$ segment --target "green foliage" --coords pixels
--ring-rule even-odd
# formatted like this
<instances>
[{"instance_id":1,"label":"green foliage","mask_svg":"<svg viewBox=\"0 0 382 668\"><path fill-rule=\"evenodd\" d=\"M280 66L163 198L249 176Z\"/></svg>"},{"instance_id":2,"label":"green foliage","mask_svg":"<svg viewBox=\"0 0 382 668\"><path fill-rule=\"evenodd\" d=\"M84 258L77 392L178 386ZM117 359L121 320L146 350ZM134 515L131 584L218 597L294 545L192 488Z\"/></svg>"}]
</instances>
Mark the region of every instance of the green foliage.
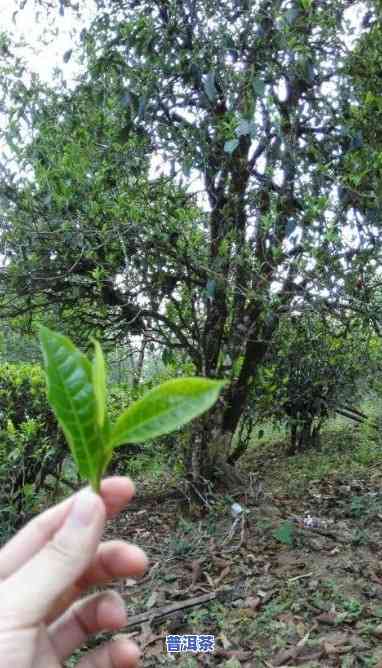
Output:
<instances>
[{"instance_id":1,"label":"green foliage","mask_svg":"<svg viewBox=\"0 0 382 668\"><path fill-rule=\"evenodd\" d=\"M73 89L65 89L60 76L50 88L26 74L28 70L8 38L0 72L3 112L9 119L2 135L13 155L2 175L1 251L5 258L0 293L2 315L11 318L37 313L51 314L84 345L92 334L108 348L139 335L153 342L168 361L180 350L198 373L213 378L229 374L232 384L218 420L233 433L250 400L255 403L262 393L279 409L288 425L299 432L297 442L309 439L328 415L327 393L322 378L347 361L332 349L334 363L326 364L321 349L317 365L312 351L298 362L304 336L299 330L293 349L279 339L277 352L270 343L284 313L319 311L349 322L357 312L367 328L379 322L382 300L375 310L380 258L382 188L379 77L381 59L379 11L351 50L345 38L347 2L266 3L265 12L255 2L234 3L215 0L155 3L148 0L115 2L106 0L82 36L78 50L69 48L63 59L80 58L84 70ZM201 208L188 186L197 177L209 206ZM151 156L160 156L164 174L150 174ZM286 340L293 337L293 327L283 328ZM256 377L262 388L250 397ZM215 425L210 424L203 432L207 441ZM24 122L34 133L23 132Z\"/></svg>"},{"instance_id":2,"label":"green foliage","mask_svg":"<svg viewBox=\"0 0 382 668\"><path fill-rule=\"evenodd\" d=\"M12 362L14 363L18 362L35 364L39 362L40 356L40 351L38 345L35 340L35 337L31 335L30 330L28 334L20 334L19 329L28 330L28 325L30 325L30 317L28 322L26 318L23 323L21 318L16 322L10 323L0 322L0 363Z\"/></svg>"},{"instance_id":3,"label":"green foliage","mask_svg":"<svg viewBox=\"0 0 382 668\"><path fill-rule=\"evenodd\" d=\"M291 522L285 521L273 532L273 536L281 543L291 547L293 546L295 538L295 527Z\"/></svg>"},{"instance_id":4,"label":"green foliage","mask_svg":"<svg viewBox=\"0 0 382 668\"><path fill-rule=\"evenodd\" d=\"M115 447L124 443L142 442L170 432L185 424L211 407L216 401L224 382L200 378L177 379L168 382L152 390L139 401L132 404L117 420L114 426L110 425L105 405L106 399L105 366L101 348L97 342L93 366L68 338L41 325L40 330L40 339L45 363L49 401L64 432L81 476L89 479L95 491L99 491L101 477L110 460Z\"/></svg>"},{"instance_id":5,"label":"green foliage","mask_svg":"<svg viewBox=\"0 0 382 668\"><path fill-rule=\"evenodd\" d=\"M6 537L32 513L37 496L42 489L48 476L58 472L67 453L63 439L58 429L45 395L45 381L43 372L39 365L7 363L0 365L0 504L1 508L0 523L1 539Z\"/></svg>"},{"instance_id":6,"label":"green foliage","mask_svg":"<svg viewBox=\"0 0 382 668\"><path fill-rule=\"evenodd\" d=\"M233 139L226 142L225 141L224 147L224 151L229 154L232 154L238 146L239 144L239 139Z\"/></svg>"},{"instance_id":7,"label":"green foliage","mask_svg":"<svg viewBox=\"0 0 382 668\"><path fill-rule=\"evenodd\" d=\"M382 431L381 388L380 375L377 370L374 377L370 379L370 391L373 387L374 391L370 395L370 399L363 406L363 412L369 416L358 427L358 434L359 446L355 455L355 461L364 466L373 465L378 465L381 459Z\"/></svg>"},{"instance_id":8,"label":"green foliage","mask_svg":"<svg viewBox=\"0 0 382 668\"><path fill-rule=\"evenodd\" d=\"M321 428L338 407L349 404L354 405L370 387L372 380L367 370L372 368L376 356L374 341L369 331L364 328L362 321L356 319L344 326L341 321L309 315L296 317L283 321L273 343L273 355L269 355L269 360L259 373L259 381L256 387L257 405L257 417L270 417L277 423L285 424L290 431L293 449L301 449L310 445L318 444L318 436Z\"/></svg>"}]
</instances>

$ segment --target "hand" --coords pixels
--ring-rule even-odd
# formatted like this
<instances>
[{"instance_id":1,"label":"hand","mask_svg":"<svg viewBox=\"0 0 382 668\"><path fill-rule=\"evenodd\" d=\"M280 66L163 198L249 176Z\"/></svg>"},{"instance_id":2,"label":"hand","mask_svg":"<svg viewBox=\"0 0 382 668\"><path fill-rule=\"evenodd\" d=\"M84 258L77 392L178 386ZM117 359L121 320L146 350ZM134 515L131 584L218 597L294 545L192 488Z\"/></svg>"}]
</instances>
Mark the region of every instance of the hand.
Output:
<instances>
[{"instance_id":1,"label":"hand","mask_svg":"<svg viewBox=\"0 0 382 668\"><path fill-rule=\"evenodd\" d=\"M128 478L114 477L103 480L100 495L95 495L88 487L35 518L13 537L0 551L0 666L16 668L59 668L65 660L93 634L105 630L118 630L126 624L126 614L123 599L114 591L98 593L78 601L79 596L91 586L104 584L114 578L143 574L147 566L147 559L142 549L118 540L100 543L106 518L112 518L122 510L134 494L134 485ZM89 653L80 660L77 668L135 668L138 664L140 651L132 641L118 638Z\"/></svg>"}]
</instances>

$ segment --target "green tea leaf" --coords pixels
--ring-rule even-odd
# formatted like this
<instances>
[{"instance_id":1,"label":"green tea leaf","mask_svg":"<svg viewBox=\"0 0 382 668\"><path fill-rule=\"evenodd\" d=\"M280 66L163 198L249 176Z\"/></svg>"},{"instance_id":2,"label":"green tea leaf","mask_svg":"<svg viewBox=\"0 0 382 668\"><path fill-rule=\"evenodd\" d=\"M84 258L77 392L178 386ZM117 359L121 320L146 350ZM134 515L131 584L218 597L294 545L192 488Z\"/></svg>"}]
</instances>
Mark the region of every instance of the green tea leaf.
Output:
<instances>
[{"instance_id":1,"label":"green tea leaf","mask_svg":"<svg viewBox=\"0 0 382 668\"><path fill-rule=\"evenodd\" d=\"M216 281L212 279L209 279L207 282L207 289L206 287L208 298L209 296L212 300L214 298L216 286Z\"/></svg>"},{"instance_id":2,"label":"green tea leaf","mask_svg":"<svg viewBox=\"0 0 382 668\"><path fill-rule=\"evenodd\" d=\"M285 13L285 21L291 26L292 26L298 17L300 13L300 9L298 7L294 7L290 9Z\"/></svg>"},{"instance_id":3,"label":"green tea leaf","mask_svg":"<svg viewBox=\"0 0 382 668\"><path fill-rule=\"evenodd\" d=\"M252 82L254 93L258 96L262 98L265 92L265 87L266 85L264 81L260 79L256 78Z\"/></svg>"},{"instance_id":4,"label":"green tea leaf","mask_svg":"<svg viewBox=\"0 0 382 668\"><path fill-rule=\"evenodd\" d=\"M295 230L297 226L297 222L295 219L292 219L288 220L285 230L285 236L288 237L292 235Z\"/></svg>"},{"instance_id":5,"label":"green tea leaf","mask_svg":"<svg viewBox=\"0 0 382 668\"><path fill-rule=\"evenodd\" d=\"M273 532L273 536L280 542L291 547L292 547L294 543L295 531L295 526L291 522L285 521Z\"/></svg>"},{"instance_id":6,"label":"green tea leaf","mask_svg":"<svg viewBox=\"0 0 382 668\"><path fill-rule=\"evenodd\" d=\"M70 49L66 51L63 56L63 61L65 64L69 62L71 58L73 51L73 49Z\"/></svg>"},{"instance_id":7,"label":"green tea leaf","mask_svg":"<svg viewBox=\"0 0 382 668\"><path fill-rule=\"evenodd\" d=\"M142 442L170 432L182 426L195 417L209 409L215 402L225 382L201 378L181 378L170 380L155 388L140 400L134 403L118 418L110 437L110 443L112 447L131 442Z\"/></svg>"},{"instance_id":8,"label":"green tea leaf","mask_svg":"<svg viewBox=\"0 0 382 668\"><path fill-rule=\"evenodd\" d=\"M237 137L248 135L251 133L252 127L253 124L249 121L245 119L241 119L241 120L235 132L236 132Z\"/></svg>"},{"instance_id":9,"label":"green tea leaf","mask_svg":"<svg viewBox=\"0 0 382 668\"><path fill-rule=\"evenodd\" d=\"M239 140L237 139L233 139L225 142L224 147L224 151L230 155L235 151L239 144Z\"/></svg>"},{"instance_id":10,"label":"green tea leaf","mask_svg":"<svg viewBox=\"0 0 382 668\"><path fill-rule=\"evenodd\" d=\"M216 99L217 95L217 91L215 83L215 74L213 71L209 71L205 77L203 84L204 89L209 100L212 102Z\"/></svg>"},{"instance_id":11,"label":"green tea leaf","mask_svg":"<svg viewBox=\"0 0 382 668\"><path fill-rule=\"evenodd\" d=\"M106 377L105 362L102 350L99 342L94 339L91 339L95 347L95 354L92 367L92 378L96 401L97 413L97 421L100 428L102 429L105 421L106 405Z\"/></svg>"},{"instance_id":12,"label":"green tea leaf","mask_svg":"<svg viewBox=\"0 0 382 668\"><path fill-rule=\"evenodd\" d=\"M103 444L103 439L97 421L97 402L92 382L92 367L89 361L74 345L68 338L41 325L40 330L40 340L44 358L48 392L48 399L63 430L76 463L80 474L91 481L94 488L98 490L99 480L108 457Z\"/></svg>"}]
</instances>

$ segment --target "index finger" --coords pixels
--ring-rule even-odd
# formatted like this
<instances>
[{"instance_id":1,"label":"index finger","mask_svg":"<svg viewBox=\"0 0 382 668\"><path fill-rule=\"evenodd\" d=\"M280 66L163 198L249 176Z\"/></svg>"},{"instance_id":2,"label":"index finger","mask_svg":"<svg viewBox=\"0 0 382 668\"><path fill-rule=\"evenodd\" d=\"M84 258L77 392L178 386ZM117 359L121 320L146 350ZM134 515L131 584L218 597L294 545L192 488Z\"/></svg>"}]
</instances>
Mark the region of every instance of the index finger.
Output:
<instances>
[{"instance_id":1,"label":"index finger","mask_svg":"<svg viewBox=\"0 0 382 668\"><path fill-rule=\"evenodd\" d=\"M62 525L77 493L34 518L11 539L0 551L0 579L5 579L22 566L33 556L49 541ZM133 482L127 477L121 477L115 476L102 480L100 494L106 507L107 519L112 518L122 510L135 494L135 488Z\"/></svg>"}]
</instances>

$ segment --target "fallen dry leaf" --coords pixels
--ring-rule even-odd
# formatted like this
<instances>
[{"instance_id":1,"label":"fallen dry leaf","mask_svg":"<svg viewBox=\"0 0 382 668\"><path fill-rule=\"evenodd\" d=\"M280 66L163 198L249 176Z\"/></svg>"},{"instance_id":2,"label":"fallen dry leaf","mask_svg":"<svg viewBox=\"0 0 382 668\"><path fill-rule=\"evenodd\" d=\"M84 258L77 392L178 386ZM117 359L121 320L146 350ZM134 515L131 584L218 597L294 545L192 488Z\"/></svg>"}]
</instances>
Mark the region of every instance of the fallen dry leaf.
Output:
<instances>
[{"instance_id":1,"label":"fallen dry leaf","mask_svg":"<svg viewBox=\"0 0 382 668\"><path fill-rule=\"evenodd\" d=\"M333 612L325 612L323 613L322 613L316 617L316 621L317 621L324 624L331 625L335 625L337 622L337 614Z\"/></svg>"},{"instance_id":2,"label":"fallen dry leaf","mask_svg":"<svg viewBox=\"0 0 382 668\"><path fill-rule=\"evenodd\" d=\"M217 648L214 653L214 655L224 658L231 659L236 659L239 661L246 661L252 657L252 652L245 651L241 650L226 650L219 648Z\"/></svg>"},{"instance_id":3,"label":"fallen dry leaf","mask_svg":"<svg viewBox=\"0 0 382 668\"><path fill-rule=\"evenodd\" d=\"M215 585L213 580L209 574L205 571L203 571L203 575L204 575L209 585L212 589L215 589Z\"/></svg>"},{"instance_id":4,"label":"fallen dry leaf","mask_svg":"<svg viewBox=\"0 0 382 668\"><path fill-rule=\"evenodd\" d=\"M212 558L211 558L214 565L219 568L224 568L231 565L231 562L221 558L215 555L213 555Z\"/></svg>"},{"instance_id":5,"label":"fallen dry leaf","mask_svg":"<svg viewBox=\"0 0 382 668\"><path fill-rule=\"evenodd\" d=\"M335 645L345 644L349 642L349 638L348 634L343 632L338 631L334 631L327 634L323 637L321 637L321 643L327 642L327 643Z\"/></svg>"},{"instance_id":6,"label":"fallen dry leaf","mask_svg":"<svg viewBox=\"0 0 382 668\"><path fill-rule=\"evenodd\" d=\"M287 664L291 659L295 660L299 655L303 653L306 644L309 638L311 631L309 631L297 644L295 647L286 650L282 650L274 657L273 661L273 665L280 667L284 664Z\"/></svg>"},{"instance_id":7,"label":"fallen dry leaf","mask_svg":"<svg viewBox=\"0 0 382 668\"><path fill-rule=\"evenodd\" d=\"M348 652L352 650L352 647L349 645L335 645L328 642L324 642L323 641L322 646L326 655L329 656L333 656L343 654Z\"/></svg>"},{"instance_id":8,"label":"fallen dry leaf","mask_svg":"<svg viewBox=\"0 0 382 668\"><path fill-rule=\"evenodd\" d=\"M125 586L128 587L132 587L136 585L137 583L137 581L135 579L131 578L126 578L124 582Z\"/></svg>"},{"instance_id":9,"label":"fallen dry leaf","mask_svg":"<svg viewBox=\"0 0 382 668\"><path fill-rule=\"evenodd\" d=\"M294 660L296 665L305 665L309 668L312 664L314 665L322 656L322 650L314 648L309 648L305 647L301 653ZM293 668L290 665L289 668Z\"/></svg>"},{"instance_id":10,"label":"fallen dry leaf","mask_svg":"<svg viewBox=\"0 0 382 668\"><path fill-rule=\"evenodd\" d=\"M153 638L154 637L155 637L152 631L150 622L144 622L141 627L141 632L138 638L141 648L143 648L148 644L150 643Z\"/></svg>"},{"instance_id":11,"label":"fallen dry leaf","mask_svg":"<svg viewBox=\"0 0 382 668\"><path fill-rule=\"evenodd\" d=\"M277 618L281 622L288 625L294 625L295 621L295 616L290 612L286 612L284 613L280 613Z\"/></svg>"},{"instance_id":12,"label":"fallen dry leaf","mask_svg":"<svg viewBox=\"0 0 382 668\"><path fill-rule=\"evenodd\" d=\"M220 639L223 645L223 649L225 650L229 650L229 649L232 645L232 643L231 643L223 632L221 632L218 637L218 639Z\"/></svg>"},{"instance_id":13,"label":"fallen dry leaf","mask_svg":"<svg viewBox=\"0 0 382 668\"><path fill-rule=\"evenodd\" d=\"M158 593L159 592L156 591L152 592L147 602L146 607L148 609L153 608L156 603L158 599Z\"/></svg>"},{"instance_id":14,"label":"fallen dry leaf","mask_svg":"<svg viewBox=\"0 0 382 668\"><path fill-rule=\"evenodd\" d=\"M272 665L280 668L291 660L296 658L298 652L298 648L297 647L286 650L282 650L278 652L272 661Z\"/></svg>"},{"instance_id":15,"label":"fallen dry leaf","mask_svg":"<svg viewBox=\"0 0 382 668\"><path fill-rule=\"evenodd\" d=\"M306 634L306 629L305 625L301 622L298 622L295 627L298 634L302 639Z\"/></svg>"},{"instance_id":16,"label":"fallen dry leaf","mask_svg":"<svg viewBox=\"0 0 382 668\"><path fill-rule=\"evenodd\" d=\"M253 610L256 610L261 607L262 603L263 602L261 598L257 596L248 596L244 601L244 606L245 608L249 608Z\"/></svg>"},{"instance_id":17,"label":"fallen dry leaf","mask_svg":"<svg viewBox=\"0 0 382 668\"><path fill-rule=\"evenodd\" d=\"M222 571L219 576L215 579L215 587L223 580L226 575L228 575L231 569L231 567L230 566L226 566Z\"/></svg>"},{"instance_id":18,"label":"fallen dry leaf","mask_svg":"<svg viewBox=\"0 0 382 668\"><path fill-rule=\"evenodd\" d=\"M381 639L382 637L382 624L379 624L373 631L373 635L379 639Z\"/></svg>"},{"instance_id":19,"label":"fallen dry leaf","mask_svg":"<svg viewBox=\"0 0 382 668\"><path fill-rule=\"evenodd\" d=\"M204 560L202 557L201 559L193 560L191 564L192 575L191 582L191 587L194 587L199 579L201 574L201 566Z\"/></svg>"}]
</instances>

